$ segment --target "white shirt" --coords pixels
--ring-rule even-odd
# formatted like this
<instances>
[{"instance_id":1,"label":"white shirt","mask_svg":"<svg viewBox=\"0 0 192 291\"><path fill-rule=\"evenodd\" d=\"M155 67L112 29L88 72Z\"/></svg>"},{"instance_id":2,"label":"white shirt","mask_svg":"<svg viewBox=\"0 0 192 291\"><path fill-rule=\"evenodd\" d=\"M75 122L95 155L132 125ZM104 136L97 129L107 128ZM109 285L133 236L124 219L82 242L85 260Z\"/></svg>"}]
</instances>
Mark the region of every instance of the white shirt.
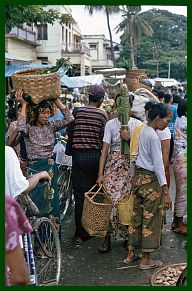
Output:
<instances>
[{"instance_id":1,"label":"white shirt","mask_svg":"<svg viewBox=\"0 0 192 291\"><path fill-rule=\"evenodd\" d=\"M20 164L18 158L16 154L12 148L8 146L5 146L5 194L11 196L14 200L16 196L17 196L23 192L28 188L29 184L28 180L26 178L23 174L20 168Z\"/></svg>"},{"instance_id":2,"label":"white shirt","mask_svg":"<svg viewBox=\"0 0 192 291\"><path fill-rule=\"evenodd\" d=\"M141 131L139 138L139 145L138 154L135 165L150 171L154 171L156 175L159 182L160 186L167 184L165 174L163 161L162 156L161 145L160 140L157 135L154 129L153 128L146 125Z\"/></svg>"},{"instance_id":3,"label":"white shirt","mask_svg":"<svg viewBox=\"0 0 192 291\"><path fill-rule=\"evenodd\" d=\"M160 140L161 141L169 139L171 139L171 133L169 128L167 127L163 130L156 130L156 132ZM143 123L143 124L147 125L147 121L146 119Z\"/></svg>"},{"instance_id":4,"label":"white shirt","mask_svg":"<svg viewBox=\"0 0 192 291\"><path fill-rule=\"evenodd\" d=\"M111 152L116 151L120 151L120 133L121 123L118 118L119 117L117 117L110 120L106 123L105 128L103 140L104 143L110 144L110 150ZM141 121L131 117L130 118L128 122L128 128L130 132L130 136L132 136L133 131L135 128L137 126L143 123Z\"/></svg>"},{"instance_id":5,"label":"white shirt","mask_svg":"<svg viewBox=\"0 0 192 291\"><path fill-rule=\"evenodd\" d=\"M169 139L171 139L171 133L169 128L167 127L163 130L156 130L156 132L160 140L161 141Z\"/></svg>"}]
</instances>

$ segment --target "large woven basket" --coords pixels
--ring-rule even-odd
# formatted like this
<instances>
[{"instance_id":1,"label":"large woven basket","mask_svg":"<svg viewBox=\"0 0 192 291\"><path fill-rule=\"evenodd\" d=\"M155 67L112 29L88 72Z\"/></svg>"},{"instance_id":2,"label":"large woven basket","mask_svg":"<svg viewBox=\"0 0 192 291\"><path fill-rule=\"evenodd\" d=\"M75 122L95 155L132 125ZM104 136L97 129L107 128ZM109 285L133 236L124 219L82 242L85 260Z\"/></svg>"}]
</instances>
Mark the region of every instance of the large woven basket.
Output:
<instances>
[{"instance_id":1,"label":"large woven basket","mask_svg":"<svg viewBox=\"0 0 192 291\"><path fill-rule=\"evenodd\" d=\"M130 77L131 78L126 78L125 81L127 85L130 92L135 92L135 90L142 88L143 88L147 89L151 91L151 88L148 86L139 82L140 79L148 79L146 74L141 74L132 78Z\"/></svg>"},{"instance_id":2,"label":"large woven basket","mask_svg":"<svg viewBox=\"0 0 192 291\"><path fill-rule=\"evenodd\" d=\"M45 74L38 74L37 72L43 68L28 68L30 69L25 69L17 71L13 74L12 78L13 86L14 90L22 89L24 92L30 95L33 103L36 104L40 103L41 101L46 100L54 99L54 97L59 97L61 93L60 77L60 73L58 72L51 73Z\"/></svg>"},{"instance_id":3,"label":"large woven basket","mask_svg":"<svg viewBox=\"0 0 192 291\"><path fill-rule=\"evenodd\" d=\"M179 264L174 264L165 266L157 270L151 277L150 282L152 286L176 286L178 280L181 274L186 267L188 265L185 263L177 263Z\"/></svg>"},{"instance_id":4,"label":"large woven basket","mask_svg":"<svg viewBox=\"0 0 192 291\"><path fill-rule=\"evenodd\" d=\"M103 237L107 234L107 230L109 225L109 221L112 208L112 202L110 198L105 192L103 188L101 192L101 187L95 192L93 192L93 189L98 185L94 185L88 192L85 192L84 206L83 207L82 219L81 221L83 226L90 236L96 236Z\"/></svg>"},{"instance_id":5,"label":"large woven basket","mask_svg":"<svg viewBox=\"0 0 192 291\"><path fill-rule=\"evenodd\" d=\"M118 213L118 219L119 223L125 225L129 225L132 217L133 212L134 200L135 196L131 191L130 195L129 193L125 195L119 199L117 207Z\"/></svg>"}]
</instances>

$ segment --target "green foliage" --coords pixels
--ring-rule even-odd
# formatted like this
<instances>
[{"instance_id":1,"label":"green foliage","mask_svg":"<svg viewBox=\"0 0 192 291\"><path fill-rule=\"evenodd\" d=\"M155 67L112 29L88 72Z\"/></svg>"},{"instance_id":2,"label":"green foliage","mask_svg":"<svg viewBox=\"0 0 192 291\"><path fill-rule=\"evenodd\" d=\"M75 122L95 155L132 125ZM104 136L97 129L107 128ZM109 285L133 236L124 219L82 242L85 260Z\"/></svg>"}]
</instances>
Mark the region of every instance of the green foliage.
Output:
<instances>
[{"instance_id":1,"label":"green foliage","mask_svg":"<svg viewBox=\"0 0 192 291\"><path fill-rule=\"evenodd\" d=\"M136 61L138 68L142 68L147 70L149 78L153 78L157 76L157 74L161 77L168 77L168 65L170 61L170 77L178 80L179 81L186 81L186 68L187 64L186 60L187 52L187 20L185 16L173 14L165 10L154 9L137 15L145 21L153 28L154 34L150 37L141 33L142 40L134 46L134 50L137 61ZM124 59L130 59L131 55L130 54L130 42L128 38L121 37L121 43L123 46L123 51L117 63L122 63Z\"/></svg>"},{"instance_id":2,"label":"green foliage","mask_svg":"<svg viewBox=\"0 0 192 291\"><path fill-rule=\"evenodd\" d=\"M40 5L6 5L5 8L5 20L6 18L5 27L5 32L8 33L13 27L17 27L23 24L24 23L30 23L28 24L36 23L34 24L41 23L46 23L53 24L55 20L57 20L61 23L72 21L72 19L71 15L65 14L61 14L57 11L52 9L46 10L46 6Z\"/></svg>"}]
</instances>

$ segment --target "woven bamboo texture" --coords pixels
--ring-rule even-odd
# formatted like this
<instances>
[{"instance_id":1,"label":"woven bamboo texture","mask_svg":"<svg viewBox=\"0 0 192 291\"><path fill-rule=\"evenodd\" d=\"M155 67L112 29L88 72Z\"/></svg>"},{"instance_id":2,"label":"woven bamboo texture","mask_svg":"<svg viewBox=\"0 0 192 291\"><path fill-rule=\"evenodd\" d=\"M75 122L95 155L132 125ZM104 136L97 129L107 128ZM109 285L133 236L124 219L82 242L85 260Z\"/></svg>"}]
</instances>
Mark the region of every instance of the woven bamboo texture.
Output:
<instances>
[{"instance_id":1,"label":"woven bamboo texture","mask_svg":"<svg viewBox=\"0 0 192 291\"><path fill-rule=\"evenodd\" d=\"M176 264L168 265L163 267L159 269L152 275L150 280L151 286L176 286L177 281L180 275L185 268L187 264L185 263L178 263ZM170 274L172 274L171 276L170 278ZM180 269L179 270L179 271L176 270Z\"/></svg>"},{"instance_id":2,"label":"woven bamboo texture","mask_svg":"<svg viewBox=\"0 0 192 291\"><path fill-rule=\"evenodd\" d=\"M133 193L131 191L131 194L128 194L119 199L118 206L117 205L118 215L118 219L119 223L125 225L129 225L132 217L133 212L134 200L135 197Z\"/></svg>"},{"instance_id":3,"label":"woven bamboo texture","mask_svg":"<svg viewBox=\"0 0 192 291\"><path fill-rule=\"evenodd\" d=\"M101 192L101 187L95 192L91 191L97 186L95 184L89 191L85 193L84 205L83 208L82 219L81 221L83 226L90 236L96 236L103 237L107 234L107 230L109 225L109 221L112 208L112 202L110 198L105 192L103 188Z\"/></svg>"},{"instance_id":4,"label":"woven bamboo texture","mask_svg":"<svg viewBox=\"0 0 192 291\"><path fill-rule=\"evenodd\" d=\"M60 77L60 73L58 72L51 73L45 74L38 74L37 72L43 68L28 68L30 69L25 69L17 71L13 74L12 78L13 86L14 90L22 89L24 92L30 95L33 103L36 104L40 103L41 101L46 100L54 99L54 97L59 97L61 93Z\"/></svg>"},{"instance_id":5,"label":"woven bamboo texture","mask_svg":"<svg viewBox=\"0 0 192 291\"><path fill-rule=\"evenodd\" d=\"M145 85L146 84L141 84L138 79L132 79L126 78L125 81L126 85L127 83L128 89L130 92L135 92L135 90L142 88L143 88L147 89L151 91L150 87Z\"/></svg>"}]
</instances>

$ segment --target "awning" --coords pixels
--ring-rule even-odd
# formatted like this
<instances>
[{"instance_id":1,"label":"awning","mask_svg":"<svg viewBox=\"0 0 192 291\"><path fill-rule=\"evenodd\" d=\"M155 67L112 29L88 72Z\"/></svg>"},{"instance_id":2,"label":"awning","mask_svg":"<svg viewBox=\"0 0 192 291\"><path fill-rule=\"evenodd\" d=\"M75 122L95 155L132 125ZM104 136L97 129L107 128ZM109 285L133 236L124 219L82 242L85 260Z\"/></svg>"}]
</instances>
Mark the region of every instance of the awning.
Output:
<instances>
[{"instance_id":1,"label":"awning","mask_svg":"<svg viewBox=\"0 0 192 291\"><path fill-rule=\"evenodd\" d=\"M98 84L102 84L102 83L104 80L104 76L101 74L97 74L99 75L89 75L83 76L71 77L71 79L76 81L83 86L80 87L87 86Z\"/></svg>"},{"instance_id":2,"label":"awning","mask_svg":"<svg viewBox=\"0 0 192 291\"><path fill-rule=\"evenodd\" d=\"M5 60L10 61L14 60L19 61L29 62L33 61L33 59L27 58L25 58L18 56L8 53L5 53Z\"/></svg>"},{"instance_id":3,"label":"awning","mask_svg":"<svg viewBox=\"0 0 192 291\"><path fill-rule=\"evenodd\" d=\"M98 74L103 74L104 76L108 76L115 75L115 76L119 75L126 74L126 69L124 68L113 68L109 69L103 69L95 70L95 73Z\"/></svg>"},{"instance_id":4,"label":"awning","mask_svg":"<svg viewBox=\"0 0 192 291\"><path fill-rule=\"evenodd\" d=\"M59 81L61 81L61 85L64 86L65 86L71 89L76 88L82 88L83 86L82 82L80 83L72 79L73 78L66 75L62 75L64 76L61 76L61 80Z\"/></svg>"},{"instance_id":5,"label":"awning","mask_svg":"<svg viewBox=\"0 0 192 291\"><path fill-rule=\"evenodd\" d=\"M5 77L11 77L13 74L15 72L22 69L33 68L37 67L38 68L42 68L51 67L54 65L44 65L32 63L28 65L22 65L14 64L7 66L5 66Z\"/></svg>"}]
</instances>

